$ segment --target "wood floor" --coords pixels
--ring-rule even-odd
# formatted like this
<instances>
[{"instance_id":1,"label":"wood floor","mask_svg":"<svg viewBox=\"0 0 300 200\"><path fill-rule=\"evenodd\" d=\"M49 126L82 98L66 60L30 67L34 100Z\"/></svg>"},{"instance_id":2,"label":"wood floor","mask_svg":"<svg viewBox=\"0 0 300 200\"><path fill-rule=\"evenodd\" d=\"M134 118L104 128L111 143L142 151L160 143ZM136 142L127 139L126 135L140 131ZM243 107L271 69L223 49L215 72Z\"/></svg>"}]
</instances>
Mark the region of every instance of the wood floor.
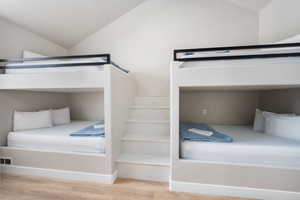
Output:
<instances>
[{"instance_id":1,"label":"wood floor","mask_svg":"<svg viewBox=\"0 0 300 200\"><path fill-rule=\"evenodd\" d=\"M181 193L169 192L167 184L165 183L148 182L125 179L118 179L114 185L107 185L70 181L56 180L43 178L8 175L0 174L0 199L3 200L84 200L158 200L243 200L239 198L219 197Z\"/></svg>"}]
</instances>

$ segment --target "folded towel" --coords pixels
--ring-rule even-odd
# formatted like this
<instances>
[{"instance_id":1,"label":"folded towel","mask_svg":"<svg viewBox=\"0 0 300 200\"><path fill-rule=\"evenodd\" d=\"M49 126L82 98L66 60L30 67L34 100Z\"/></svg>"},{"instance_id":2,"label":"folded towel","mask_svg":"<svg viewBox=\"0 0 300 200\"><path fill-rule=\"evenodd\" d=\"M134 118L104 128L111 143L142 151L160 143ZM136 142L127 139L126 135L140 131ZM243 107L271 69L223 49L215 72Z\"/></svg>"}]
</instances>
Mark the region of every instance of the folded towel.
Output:
<instances>
[{"instance_id":1,"label":"folded towel","mask_svg":"<svg viewBox=\"0 0 300 200\"><path fill-rule=\"evenodd\" d=\"M208 136L208 137L213 135L213 132L211 131L203 130L195 128L190 128L192 129L188 129L188 131L194 133L206 136Z\"/></svg>"},{"instance_id":2,"label":"folded towel","mask_svg":"<svg viewBox=\"0 0 300 200\"><path fill-rule=\"evenodd\" d=\"M105 125L104 124L100 124L98 125L94 125L94 128L97 129L105 128Z\"/></svg>"},{"instance_id":3,"label":"folded towel","mask_svg":"<svg viewBox=\"0 0 300 200\"><path fill-rule=\"evenodd\" d=\"M212 128L206 124L186 123L180 123L180 136L183 140L194 141L213 142L225 142L223 143L229 142L233 142L233 138L217 131ZM212 132L213 134L210 136L205 135L201 134L193 133L195 132L190 131L190 129L198 129L204 131Z\"/></svg>"},{"instance_id":4,"label":"folded towel","mask_svg":"<svg viewBox=\"0 0 300 200\"><path fill-rule=\"evenodd\" d=\"M104 121L99 121L94 124L88 126L84 128L70 134L70 136L75 137L105 137L105 134ZM94 128L97 127L99 128Z\"/></svg>"}]
</instances>

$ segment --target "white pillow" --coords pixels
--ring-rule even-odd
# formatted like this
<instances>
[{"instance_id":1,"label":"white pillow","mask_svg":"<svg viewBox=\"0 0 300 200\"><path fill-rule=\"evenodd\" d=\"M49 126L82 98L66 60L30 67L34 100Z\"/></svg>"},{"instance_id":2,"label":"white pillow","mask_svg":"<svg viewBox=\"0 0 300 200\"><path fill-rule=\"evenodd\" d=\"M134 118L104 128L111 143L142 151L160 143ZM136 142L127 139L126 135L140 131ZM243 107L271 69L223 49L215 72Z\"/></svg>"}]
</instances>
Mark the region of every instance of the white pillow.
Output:
<instances>
[{"instance_id":1,"label":"white pillow","mask_svg":"<svg viewBox=\"0 0 300 200\"><path fill-rule=\"evenodd\" d=\"M270 115L266 115L266 119L265 130L266 134L283 137L298 140L300 140L300 117L298 116L286 116Z\"/></svg>"},{"instance_id":2,"label":"white pillow","mask_svg":"<svg viewBox=\"0 0 300 200\"><path fill-rule=\"evenodd\" d=\"M52 110L52 120L54 125L60 125L67 124L71 122L70 117L70 111L68 107L65 108Z\"/></svg>"},{"instance_id":3,"label":"white pillow","mask_svg":"<svg viewBox=\"0 0 300 200\"><path fill-rule=\"evenodd\" d=\"M15 131L27 130L32 129L47 128L52 127L52 123L51 112L50 110L46 110L44 111L32 112L28 112L14 111L13 128L14 132Z\"/></svg>"},{"instance_id":4,"label":"white pillow","mask_svg":"<svg viewBox=\"0 0 300 200\"><path fill-rule=\"evenodd\" d=\"M261 132L265 132L265 120L266 116L270 116L274 115L279 116L297 116L293 113L284 114L280 114L264 111L259 110L261 109L256 109L255 118L253 128L254 131Z\"/></svg>"}]
</instances>

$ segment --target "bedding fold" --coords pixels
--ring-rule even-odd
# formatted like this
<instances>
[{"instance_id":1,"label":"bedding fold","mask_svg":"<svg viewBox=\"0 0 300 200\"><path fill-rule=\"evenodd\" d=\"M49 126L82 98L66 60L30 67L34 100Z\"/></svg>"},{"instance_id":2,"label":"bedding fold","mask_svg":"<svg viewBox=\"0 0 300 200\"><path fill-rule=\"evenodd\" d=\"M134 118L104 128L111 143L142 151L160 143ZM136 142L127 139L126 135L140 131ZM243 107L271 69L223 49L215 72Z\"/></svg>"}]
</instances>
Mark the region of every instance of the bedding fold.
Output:
<instances>
[{"instance_id":1,"label":"bedding fold","mask_svg":"<svg viewBox=\"0 0 300 200\"><path fill-rule=\"evenodd\" d=\"M194 141L213 142L228 143L233 142L233 138L217 131L206 124L186 123L180 123L180 136L183 140ZM192 132L194 131L189 131L192 129L198 129L203 131L212 132L213 134L209 136L210 135L199 134Z\"/></svg>"},{"instance_id":2,"label":"bedding fold","mask_svg":"<svg viewBox=\"0 0 300 200\"><path fill-rule=\"evenodd\" d=\"M105 132L104 121L97 121L96 123L83 128L77 131L70 134L70 136L75 137L103 137L105 136Z\"/></svg>"}]
</instances>

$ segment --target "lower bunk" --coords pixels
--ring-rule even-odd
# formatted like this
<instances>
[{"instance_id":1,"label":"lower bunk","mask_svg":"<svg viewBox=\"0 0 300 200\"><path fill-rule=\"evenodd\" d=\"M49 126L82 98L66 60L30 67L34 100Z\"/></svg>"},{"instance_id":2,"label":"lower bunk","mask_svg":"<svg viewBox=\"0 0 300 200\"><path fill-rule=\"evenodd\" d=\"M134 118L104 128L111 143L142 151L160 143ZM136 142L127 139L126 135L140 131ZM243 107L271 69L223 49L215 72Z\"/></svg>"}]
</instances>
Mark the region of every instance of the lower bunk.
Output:
<instances>
[{"instance_id":1,"label":"lower bunk","mask_svg":"<svg viewBox=\"0 0 300 200\"><path fill-rule=\"evenodd\" d=\"M110 167L111 161L111 153L110 144L107 138L110 132L109 125L109 121L105 120L104 101L104 91L96 89L94 90L85 89L87 90L24 91L0 91L1 102L0 105L1 110L0 141L0 158L11 161L1 166L1 172L6 173L33 176L42 176L46 177L112 184L116 177L116 170Z\"/></svg>"},{"instance_id":2,"label":"lower bunk","mask_svg":"<svg viewBox=\"0 0 300 200\"><path fill-rule=\"evenodd\" d=\"M213 129L232 138L233 142L213 142L193 141L181 139L180 144L180 152L181 158L186 159L220 163L239 164L245 164L261 166L296 168L300 168L300 141L282 137L270 135L255 131L251 126L229 125L210 125Z\"/></svg>"},{"instance_id":3,"label":"lower bunk","mask_svg":"<svg viewBox=\"0 0 300 200\"><path fill-rule=\"evenodd\" d=\"M18 148L34 150L66 152L83 153L105 153L105 135L100 135L95 134L96 129L94 127L103 125L104 129L104 122L96 121L73 121L67 124L46 128L17 131L9 132L7 139L7 146L13 148Z\"/></svg>"},{"instance_id":4,"label":"lower bunk","mask_svg":"<svg viewBox=\"0 0 300 200\"><path fill-rule=\"evenodd\" d=\"M276 86L257 86L253 87L187 87L179 88L179 94L173 97L172 118L172 169L170 185L172 191L190 192L214 195L221 195L259 199L295 200L300 199L300 121L300 91L299 86L284 87Z\"/></svg>"},{"instance_id":5,"label":"lower bunk","mask_svg":"<svg viewBox=\"0 0 300 200\"><path fill-rule=\"evenodd\" d=\"M227 196L259 199L290 200L296 200L300 198L300 140L271 135L253 130L253 126L231 125L204 125L220 135L214 139L210 137L209 142L207 138L212 136L201 137L197 142L195 138L188 138L180 130L179 159L173 159L173 171L170 186L173 191L189 192L213 195L223 195ZM205 126L202 124L193 124L189 130L197 126ZM286 131L284 134L290 133ZM295 118L300 118L296 115Z\"/></svg>"}]
</instances>

